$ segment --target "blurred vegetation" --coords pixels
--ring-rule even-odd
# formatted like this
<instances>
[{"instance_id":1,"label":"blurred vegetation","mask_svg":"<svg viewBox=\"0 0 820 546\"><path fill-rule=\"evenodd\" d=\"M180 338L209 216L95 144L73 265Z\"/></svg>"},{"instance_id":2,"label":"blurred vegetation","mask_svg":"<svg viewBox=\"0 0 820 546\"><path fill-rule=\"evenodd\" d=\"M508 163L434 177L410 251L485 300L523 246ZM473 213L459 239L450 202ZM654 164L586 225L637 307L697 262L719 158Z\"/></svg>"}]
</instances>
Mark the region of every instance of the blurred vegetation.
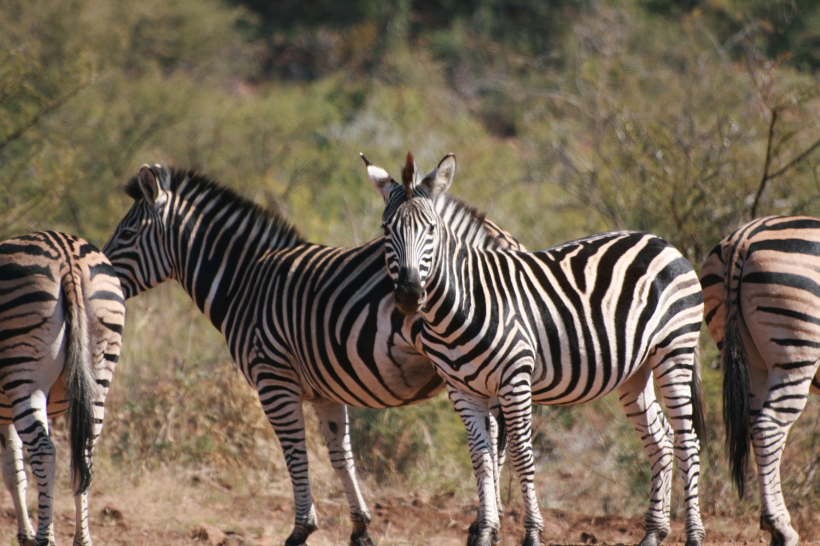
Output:
<instances>
[{"instance_id":1,"label":"blurred vegetation","mask_svg":"<svg viewBox=\"0 0 820 546\"><path fill-rule=\"evenodd\" d=\"M606 228L648 229L670 240L696 265L721 238L754 215L802 213L820 216L820 3L808 0L611 0L327 1L189 0L130 2L119 0L8 0L0 4L0 240L32 230L55 229L76 233L101 247L130 203L120 188L142 163L165 163L204 171L263 205L282 210L310 240L336 246L355 245L377 236L382 205L364 175L358 151L394 173L409 149L426 169L447 153L455 151L460 167L453 190L535 250ZM251 391L231 363L221 335L201 317L177 286L163 286L130 302L124 354L111 393L99 457L134 478L163 464L196 467L238 484L249 471L279 481L285 473L280 451ZM576 408L537 408L534 419L540 500L547 507L632 515L646 508L648 464L615 398ZM463 428L444 397L428 404L386 411L353 410L353 439L362 475L372 482L445 499L451 494L474 494ZM810 516L820 508L820 478L816 474L820 413L815 400L790 434L784 488L803 538L820 538ZM701 503L707 513L731 514L756 510L754 499L737 504L729 487L723 455L716 350L706 335L704 364L712 448L705 460ZM316 460L326 456L311 420L310 450L315 478L337 489L332 472ZM504 498L515 503L517 486L506 480Z\"/></svg>"}]
</instances>

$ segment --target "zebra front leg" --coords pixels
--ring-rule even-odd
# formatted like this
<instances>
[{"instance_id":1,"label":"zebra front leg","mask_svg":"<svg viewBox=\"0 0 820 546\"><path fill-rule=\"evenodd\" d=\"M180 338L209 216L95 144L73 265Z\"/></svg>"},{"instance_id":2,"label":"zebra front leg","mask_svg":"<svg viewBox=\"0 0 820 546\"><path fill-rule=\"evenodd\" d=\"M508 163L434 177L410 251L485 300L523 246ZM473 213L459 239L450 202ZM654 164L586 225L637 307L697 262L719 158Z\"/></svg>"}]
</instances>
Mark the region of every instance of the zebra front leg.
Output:
<instances>
[{"instance_id":1,"label":"zebra front leg","mask_svg":"<svg viewBox=\"0 0 820 546\"><path fill-rule=\"evenodd\" d=\"M322 430L328 449L330 460L333 467L343 484L350 508L353 530L350 539L351 546L375 546L374 542L368 534L367 527L371 520L371 516L361 493L357 479L349 432L348 411L346 406L335 402L317 399L312 401L322 426Z\"/></svg>"},{"instance_id":2,"label":"zebra front leg","mask_svg":"<svg viewBox=\"0 0 820 546\"><path fill-rule=\"evenodd\" d=\"M34 531L29 518L26 501L27 480L24 461L23 446L14 426L14 424L0 426L0 442L3 450L2 459L2 470L4 482L12 498L17 519L18 531L17 535L18 543L22 546L32 546L34 542Z\"/></svg>"},{"instance_id":3,"label":"zebra front leg","mask_svg":"<svg viewBox=\"0 0 820 546\"><path fill-rule=\"evenodd\" d=\"M617 389L619 400L630 422L640 437L651 466L652 481L649 506L645 517L646 533L639 546L656 546L670 533L671 527L670 519L671 481L674 456L672 442L668 434L669 428L662 411L656 399L649 366L645 364Z\"/></svg>"},{"instance_id":4,"label":"zebra front leg","mask_svg":"<svg viewBox=\"0 0 820 546\"><path fill-rule=\"evenodd\" d=\"M13 407L14 425L20 438L28 451L32 472L38 487L38 523L35 541L36 546L56 545L53 528L53 495L56 465L56 452L55 447L49 436L46 407L46 396L43 391L37 390L32 393L18 397L14 391L7 393L11 399L16 401Z\"/></svg>"},{"instance_id":5,"label":"zebra front leg","mask_svg":"<svg viewBox=\"0 0 820 546\"><path fill-rule=\"evenodd\" d=\"M534 480L534 462L531 439L532 396L531 392L530 375L533 368L531 362L524 362L517 365L510 365L509 369L517 371L510 377L505 377L502 383L504 386L499 395L508 435L509 456L514 470L519 480L525 509L525 538L522 546L539 546L544 525L535 493Z\"/></svg>"},{"instance_id":6,"label":"zebra front leg","mask_svg":"<svg viewBox=\"0 0 820 546\"><path fill-rule=\"evenodd\" d=\"M506 424L500 402L497 398L492 398L489 405L492 444L493 448L494 471L495 479L497 505L499 516L503 515L503 506L501 502L500 483L500 475L506 461L507 441L507 435Z\"/></svg>"},{"instance_id":7,"label":"zebra front leg","mask_svg":"<svg viewBox=\"0 0 820 546\"><path fill-rule=\"evenodd\" d=\"M490 402L486 426L491 439L491 444L492 452L491 457L493 464L493 478L495 485L495 494L497 509L500 521L503 514L503 506L501 502L500 485L500 475L506 456L506 429L500 403L498 399L492 398ZM478 536L479 532L479 520L478 518L471 523L469 530L469 536ZM500 542L497 533L494 537L493 542Z\"/></svg>"},{"instance_id":8,"label":"zebra front leg","mask_svg":"<svg viewBox=\"0 0 820 546\"><path fill-rule=\"evenodd\" d=\"M500 528L500 521L497 509L496 490L490 420L488 408L488 400L460 391L448 383L447 388L449 397L457 413L464 423L468 436L468 442L472 463L478 486L479 500L478 518L470 527L467 544L471 546L491 546Z\"/></svg>"}]
</instances>

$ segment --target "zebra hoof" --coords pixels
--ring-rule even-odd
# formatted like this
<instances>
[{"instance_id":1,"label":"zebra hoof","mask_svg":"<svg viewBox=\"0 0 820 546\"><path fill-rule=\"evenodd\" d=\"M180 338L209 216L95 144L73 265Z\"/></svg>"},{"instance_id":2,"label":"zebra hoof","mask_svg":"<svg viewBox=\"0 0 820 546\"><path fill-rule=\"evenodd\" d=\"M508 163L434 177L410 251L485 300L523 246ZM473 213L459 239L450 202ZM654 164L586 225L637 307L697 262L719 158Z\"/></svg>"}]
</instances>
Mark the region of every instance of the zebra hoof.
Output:
<instances>
[{"instance_id":1,"label":"zebra hoof","mask_svg":"<svg viewBox=\"0 0 820 546\"><path fill-rule=\"evenodd\" d=\"M369 514L352 514L353 530L350 539L350 546L376 546L375 543L368 534L367 524L372 520Z\"/></svg>"},{"instance_id":2,"label":"zebra hoof","mask_svg":"<svg viewBox=\"0 0 820 546\"><path fill-rule=\"evenodd\" d=\"M688 538L685 544L685 546L701 546L702 542L700 539Z\"/></svg>"},{"instance_id":3,"label":"zebra hoof","mask_svg":"<svg viewBox=\"0 0 820 546\"><path fill-rule=\"evenodd\" d=\"M653 530L648 532L639 544L639 546L658 546L662 541L668 534L669 531L665 532L658 530ZM690 544L687 542L687 546Z\"/></svg>"},{"instance_id":4,"label":"zebra hoof","mask_svg":"<svg viewBox=\"0 0 820 546\"><path fill-rule=\"evenodd\" d=\"M285 546L305 546L307 538L310 534L315 528L308 532L305 532L305 530L297 527L291 534L285 542Z\"/></svg>"},{"instance_id":5,"label":"zebra hoof","mask_svg":"<svg viewBox=\"0 0 820 546\"><path fill-rule=\"evenodd\" d=\"M26 534L18 534L17 536L18 544L21 546L35 546L35 541L34 537Z\"/></svg>"},{"instance_id":6,"label":"zebra hoof","mask_svg":"<svg viewBox=\"0 0 820 546\"><path fill-rule=\"evenodd\" d=\"M775 531L771 531L771 537L770 546L797 546L799 542L799 535L790 526L785 532Z\"/></svg>"},{"instance_id":7,"label":"zebra hoof","mask_svg":"<svg viewBox=\"0 0 820 546\"><path fill-rule=\"evenodd\" d=\"M365 534L356 536L355 534L350 537L350 546L376 546L375 542L372 539L365 531Z\"/></svg>"},{"instance_id":8,"label":"zebra hoof","mask_svg":"<svg viewBox=\"0 0 820 546\"><path fill-rule=\"evenodd\" d=\"M470 526L468 533L467 546L490 546L500 541L497 532L493 531L491 537L481 537L482 534L480 530L478 520L475 520Z\"/></svg>"}]
</instances>

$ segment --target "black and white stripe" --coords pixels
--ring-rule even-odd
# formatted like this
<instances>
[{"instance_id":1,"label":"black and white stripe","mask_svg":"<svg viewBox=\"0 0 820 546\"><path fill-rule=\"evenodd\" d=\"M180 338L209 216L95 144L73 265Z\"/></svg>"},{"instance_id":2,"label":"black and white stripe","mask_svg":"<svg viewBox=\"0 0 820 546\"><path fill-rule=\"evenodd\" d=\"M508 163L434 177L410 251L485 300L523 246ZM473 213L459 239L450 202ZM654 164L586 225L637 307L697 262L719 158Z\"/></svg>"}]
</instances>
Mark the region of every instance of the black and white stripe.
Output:
<instances>
[{"instance_id":1,"label":"black and white stripe","mask_svg":"<svg viewBox=\"0 0 820 546\"><path fill-rule=\"evenodd\" d=\"M354 525L351 544L373 544L366 531L371 517L359 490L351 450L346 406L387 408L425 401L442 390L443 384L429 360L418 351L419 322L396 313L391 301L392 285L383 268L383 238L352 248L333 248L306 243L280 215L261 208L201 175L189 172L144 166L126 190L136 201L116 229L104 250L119 274L126 297L132 297L170 278L178 281L198 307L225 336L233 358L251 386L257 390L264 412L279 438L293 485L296 508L295 527L285 544L300 545L318 526L308 476L302 401L311 400L321 423L333 466L344 485ZM504 233L491 223L485 231L463 217L483 222L483 217L454 199L442 209L469 243L491 247L516 243L508 236L493 238L488 233ZM367 162L369 172L383 171Z\"/></svg>"},{"instance_id":2,"label":"black and white stripe","mask_svg":"<svg viewBox=\"0 0 820 546\"><path fill-rule=\"evenodd\" d=\"M510 456L521 484L525 506L526 546L538 545L543 525L533 486L534 467L530 425L532 404L565 405L584 403L616 391L630 421L640 435L652 467L652 487L644 546L657 544L670 532L670 487L673 462L676 458L685 486L687 545L698 545L705 536L698 505L699 447L702 416L696 347L703 311L703 298L695 271L682 255L665 241L646 233L618 232L599 234L535 253L465 247L441 220L434 205L452 182L456 165L450 154L427 177L417 171L409 153L401 185L373 183L386 202L383 218L387 267L395 284L395 304L405 313L423 316L422 347L445 378L452 403L466 425L480 496L479 526L468 543L489 546L500 525L495 508L487 400L498 396L508 428ZM654 394L653 376L667 408L668 423Z\"/></svg>"},{"instance_id":3,"label":"black and white stripe","mask_svg":"<svg viewBox=\"0 0 820 546\"><path fill-rule=\"evenodd\" d=\"M55 475L55 448L49 436L48 417L67 412L70 435L73 483L76 491L76 524L74 545L89 546L87 491L91 478L91 451L102 429L105 400L121 349L121 338L125 315L124 302L117 275L104 255L84 240L73 236L49 231L29 234L0 243L0 407L0 423L14 425L5 428L2 435L4 446L3 467L4 481L12 491L18 518L18 539L22 545L34 536L25 509L25 472L22 459L22 444L26 447L38 488L38 527L35 539L36 546L54 544L53 515L53 494Z\"/></svg>"},{"instance_id":4,"label":"black and white stripe","mask_svg":"<svg viewBox=\"0 0 820 546\"><path fill-rule=\"evenodd\" d=\"M700 275L705 301L707 326L722 355L724 375L724 420L733 479L742 498L744 489L750 437L757 466L761 505L761 529L770 531L773 545L790 546L798 544L799 536L792 527L781 489L780 473L782 456L788 432L805 407L809 392L820 393L818 366L820 355L820 219L808 217L768 217L755 220L743 226L717 245L705 262Z\"/></svg>"}]
</instances>

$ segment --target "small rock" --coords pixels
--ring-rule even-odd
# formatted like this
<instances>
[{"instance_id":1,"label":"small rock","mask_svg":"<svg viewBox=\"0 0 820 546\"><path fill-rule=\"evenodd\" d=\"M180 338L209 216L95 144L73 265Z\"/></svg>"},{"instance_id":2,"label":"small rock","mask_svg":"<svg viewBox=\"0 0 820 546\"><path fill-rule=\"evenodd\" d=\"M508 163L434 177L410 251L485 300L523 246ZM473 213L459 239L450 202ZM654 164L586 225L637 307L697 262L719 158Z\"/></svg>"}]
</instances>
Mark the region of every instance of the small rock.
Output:
<instances>
[{"instance_id":1,"label":"small rock","mask_svg":"<svg viewBox=\"0 0 820 546\"><path fill-rule=\"evenodd\" d=\"M122 511L116 508L109 505L106 505L101 511L101 515L105 518L117 520L122 520L123 516Z\"/></svg>"}]
</instances>

